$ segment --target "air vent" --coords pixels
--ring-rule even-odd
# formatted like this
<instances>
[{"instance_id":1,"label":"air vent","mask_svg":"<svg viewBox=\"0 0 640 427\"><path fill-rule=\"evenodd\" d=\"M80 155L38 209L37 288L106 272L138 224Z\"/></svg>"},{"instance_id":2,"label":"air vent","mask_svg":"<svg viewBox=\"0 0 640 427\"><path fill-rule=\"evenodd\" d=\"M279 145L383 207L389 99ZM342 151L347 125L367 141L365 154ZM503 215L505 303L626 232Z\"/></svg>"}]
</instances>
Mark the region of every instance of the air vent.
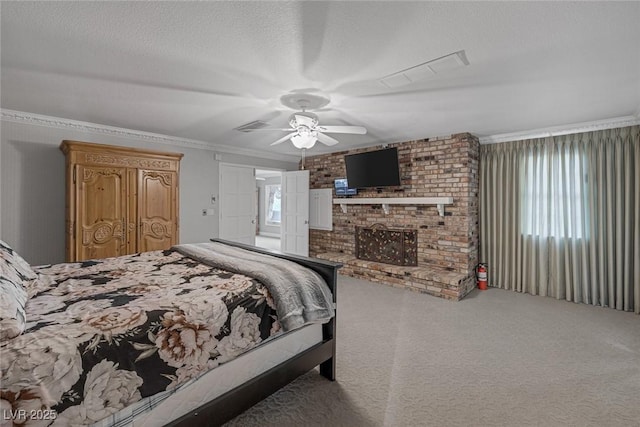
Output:
<instances>
[{"instance_id":1,"label":"air vent","mask_svg":"<svg viewBox=\"0 0 640 427\"><path fill-rule=\"evenodd\" d=\"M265 122L260 120L256 120L245 124L235 128L233 129L235 130L243 132L249 132L263 128L269 126L269 124Z\"/></svg>"},{"instance_id":2,"label":"air vent","mask_svg":"<svg viewBox=\"0 0 640 427\"><path fill-rule=\"evenodd\" d=\"M381 84L389 88L394 88L406 85L432 77L437 74L445 73L469 65L464 49L457 52L434 59L387 76L379 80Z\"/></svg>"}]
</instances>

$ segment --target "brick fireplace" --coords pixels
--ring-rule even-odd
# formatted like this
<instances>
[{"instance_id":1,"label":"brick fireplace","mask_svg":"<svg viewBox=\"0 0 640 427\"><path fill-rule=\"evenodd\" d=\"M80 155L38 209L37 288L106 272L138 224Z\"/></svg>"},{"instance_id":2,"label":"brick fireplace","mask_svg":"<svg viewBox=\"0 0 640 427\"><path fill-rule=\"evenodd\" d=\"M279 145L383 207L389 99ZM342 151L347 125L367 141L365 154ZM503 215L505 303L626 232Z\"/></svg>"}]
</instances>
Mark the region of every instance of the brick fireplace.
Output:
<instances>
[{"instance_id":1,"label":"brick fireplace","mask_svg":"<svg viewBox=\"0 0 640 427\"><path fill-rule=\"evenodd\" d=\"M338 204L333 206L333 231L310 230L310 255L345 263L340 273L456 300L461 299L475 286L474 269L478 261L478 163L479 143L477 138L467 133L450 136L389 144L398 148L401 186L382 189L362 189L353 198L453 197L453 204L446 206L441 217L436 205L389 205L387 214L380 204L350 204L344 213ZM415 230L415 265L390 263L369 255L361 259L356 240L358 230L374 227L378 230ZM304 167L310 171L311 189L333 188L335 178L345 178L344 155L373 150L378 148L368 148L308 157Z\"/></svg>"}]
</instances>

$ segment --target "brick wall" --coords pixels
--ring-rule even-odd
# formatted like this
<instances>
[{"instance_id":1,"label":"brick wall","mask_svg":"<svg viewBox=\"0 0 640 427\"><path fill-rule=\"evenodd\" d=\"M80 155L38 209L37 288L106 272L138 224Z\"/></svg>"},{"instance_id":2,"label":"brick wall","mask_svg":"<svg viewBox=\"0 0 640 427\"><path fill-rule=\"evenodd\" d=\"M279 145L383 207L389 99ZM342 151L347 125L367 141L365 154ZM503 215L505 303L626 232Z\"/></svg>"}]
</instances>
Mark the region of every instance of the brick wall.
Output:
<instances>
[{"instance_id":1,"label":"brick wall","mask_svg":"<svg viewBox=\"0 0 640 427\"><path fill-rule=\"evenodd\" d=\"M356 197L453 197L453 205L445 205L445 217L440 216L435 205L390 205L389 215L385 214L380 205L347 205L347 213L343 213L339 205L333 205L333 231L310 230L310 255L349 262L341 273L418 290L451 299L462 299L475 285L474 268L478 261L478 163L479 143L477 138L467 133L446 137L387 144L398 148L401 186L384 189L360 189ZM390 228L414 228L418 230L418 267L404 267L381 265L355 260L355 226L370 226L378 222ZM304 167L309 170L311 188L333 188L335 178L346 177L344 155L374 150L379 148L368 148L308 157ZM433 280L423 279L430 276Z\"/></svg>"}]
</instances>

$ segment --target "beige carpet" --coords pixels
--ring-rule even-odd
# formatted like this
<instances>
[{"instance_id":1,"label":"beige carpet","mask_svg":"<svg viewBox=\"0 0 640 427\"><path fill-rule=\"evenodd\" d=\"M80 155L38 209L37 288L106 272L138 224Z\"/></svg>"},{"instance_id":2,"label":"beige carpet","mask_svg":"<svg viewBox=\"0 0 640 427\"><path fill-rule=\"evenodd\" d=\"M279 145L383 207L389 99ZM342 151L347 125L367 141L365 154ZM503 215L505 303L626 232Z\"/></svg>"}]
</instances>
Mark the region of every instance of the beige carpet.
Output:
<instances>
[{"instance_id":1,"label":"beige carpet","mask_svg":"<svg viewBox=\"0 0 640 427\"><path fill-rule=\"evenodd\" d=\"M339 280L337 382L329 382L313 370L230 422L228 426L640 426L640 315L497 289L474 292L461 302L452 302L412 292L341 276Z\"/></svg>"}]
</instances>

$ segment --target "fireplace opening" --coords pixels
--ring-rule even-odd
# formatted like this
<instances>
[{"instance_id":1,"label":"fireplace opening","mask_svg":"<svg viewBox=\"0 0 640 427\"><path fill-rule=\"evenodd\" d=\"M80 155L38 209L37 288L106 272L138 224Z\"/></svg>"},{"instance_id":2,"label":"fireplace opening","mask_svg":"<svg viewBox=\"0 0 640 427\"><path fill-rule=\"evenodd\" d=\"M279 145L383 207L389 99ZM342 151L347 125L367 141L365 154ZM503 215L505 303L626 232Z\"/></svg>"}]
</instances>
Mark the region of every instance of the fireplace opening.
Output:
<instances>
[{"instance_id":1,"label":"fireplace opening","mask_svg":"<svg viewBox=\"0 0 640 427\"><path fill-rule=\"evenodd\" d=\"M359 259L396 265L409 266L417 266L417 229L394 229L388 228L382 224L374 224L372 227L366 227L356 226L356 257Z\"/></svg>"}]
</instances>

